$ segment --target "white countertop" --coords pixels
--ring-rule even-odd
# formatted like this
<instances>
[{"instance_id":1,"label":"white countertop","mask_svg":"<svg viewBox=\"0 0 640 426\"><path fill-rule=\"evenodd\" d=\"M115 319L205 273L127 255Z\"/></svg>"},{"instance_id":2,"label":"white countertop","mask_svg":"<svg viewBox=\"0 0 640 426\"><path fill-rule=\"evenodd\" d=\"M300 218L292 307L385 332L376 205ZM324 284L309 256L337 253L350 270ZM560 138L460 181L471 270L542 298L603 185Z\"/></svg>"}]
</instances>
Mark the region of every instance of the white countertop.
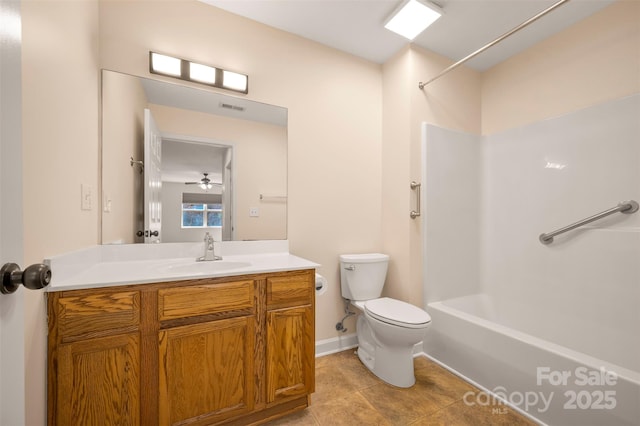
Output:
<instances>
[{"instance_id":1,"label":"white countertop","mask_svg":"<svg viewBox=\"0 0 640 426\"><path fill-rule=\"evenodd\" d=\"M219 277L310 269L314 269L321 265L288 253L288 242L257 242L221 242L222 261L211 261L195 262L196 257L202 256L203 243L184 243L147 245L143 244L127 245L97 246L64 255L52 257L44 260L52 269L52 279L46 291L58 291L161 282L214 277Z\"/></svg>"}]
</instances>

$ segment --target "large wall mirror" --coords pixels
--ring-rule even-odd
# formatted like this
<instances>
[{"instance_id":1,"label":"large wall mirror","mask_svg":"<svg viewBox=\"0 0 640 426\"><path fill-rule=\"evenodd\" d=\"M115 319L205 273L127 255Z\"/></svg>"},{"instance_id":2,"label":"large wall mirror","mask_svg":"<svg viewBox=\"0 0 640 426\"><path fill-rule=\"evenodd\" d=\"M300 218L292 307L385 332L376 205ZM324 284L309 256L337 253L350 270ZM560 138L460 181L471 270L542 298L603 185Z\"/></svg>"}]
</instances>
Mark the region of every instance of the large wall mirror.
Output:
<instances>
[{"instance_id":1,"label":"large wall mirror","mask_svg":"<svg viewBox=\"0 0 640 426\"><path fill-rule=\"evenodd\" d=\"M255 102L210 91L104 70L102 77L102 244L201 241L207 231L217 240L257 240L286 239L287 203L287 108Z\"/></svg>"}]
</instances>

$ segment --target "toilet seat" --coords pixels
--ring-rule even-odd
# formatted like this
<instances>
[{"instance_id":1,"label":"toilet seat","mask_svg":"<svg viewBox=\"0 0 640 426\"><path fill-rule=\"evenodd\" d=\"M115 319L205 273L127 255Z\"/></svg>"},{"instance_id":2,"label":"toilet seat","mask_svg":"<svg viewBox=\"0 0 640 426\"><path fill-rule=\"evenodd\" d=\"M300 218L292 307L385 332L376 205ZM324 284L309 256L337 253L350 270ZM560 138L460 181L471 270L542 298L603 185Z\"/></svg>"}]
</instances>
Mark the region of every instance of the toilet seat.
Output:
<instances>
[{"instance_id":1,"label":"toilet seat","mask_svg":"<svg viewBox=\"0 0 640 426\"><path fill-rule=\"evenodd\" d=\"M427 312L411 304L395 299L385 297L367 301L363 304L365 313L378 320L396 326L407 328L424 328L431 322L431 318Z\"/></svg>"}]
</instances>

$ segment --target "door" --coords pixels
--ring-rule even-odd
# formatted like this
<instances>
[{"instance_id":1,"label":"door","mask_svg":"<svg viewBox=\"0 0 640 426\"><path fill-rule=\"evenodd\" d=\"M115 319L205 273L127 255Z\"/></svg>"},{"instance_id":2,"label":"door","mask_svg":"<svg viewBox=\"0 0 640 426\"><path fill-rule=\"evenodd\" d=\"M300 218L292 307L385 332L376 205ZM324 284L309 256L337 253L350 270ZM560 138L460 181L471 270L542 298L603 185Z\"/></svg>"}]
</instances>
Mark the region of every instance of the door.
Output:
<instances>
[{"instance_id":1,"label":"door","mask_svg":"<svg viewBox=\"0 0 640 426\"><path fill-rule=\"evenodd\" d=\"M21 25L20 2L12 0L0 0L0 265L10 262L21 264L23 247L22 199L21 92ZM24 315L23 288L10 295L0 294L0 425L25 425L25 418Z\"/></svg>"},{"instance_id":2,"label":"door","mask_svg":"<svg viewBox=\"0 0 640 426\"><path fill-rule=\"evenodd\" d=\"M162 212L161 191L162 187L161 168L161 164L162 138L161 133L149 109L145 109L144 115L145 119L144 144L144 215L145 229L144 231L145 243L161 243L161 224Z\"/></svg>"}]
</instances>

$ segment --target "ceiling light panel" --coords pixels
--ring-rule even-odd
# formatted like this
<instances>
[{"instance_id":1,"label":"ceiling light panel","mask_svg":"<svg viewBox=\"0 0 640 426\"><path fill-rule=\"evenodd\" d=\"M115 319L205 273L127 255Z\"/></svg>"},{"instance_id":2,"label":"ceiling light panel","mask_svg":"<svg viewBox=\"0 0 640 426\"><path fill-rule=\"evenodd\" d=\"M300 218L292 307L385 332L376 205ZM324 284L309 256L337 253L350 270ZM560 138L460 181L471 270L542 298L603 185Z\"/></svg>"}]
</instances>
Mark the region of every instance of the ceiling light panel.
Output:
<instances>
[{"instance_id":1,"label":"ceiling light panel","mask_svg":"<svg viewBox=\"0 0 640 426\"><path fill-rule=\"evenodd\" d=\"M385 25L385 28L398 34L410 40L412 40L434 22L443 15L441 11L437 6L416 0L408 0L395 12Z\"/></svg>"}]
</instances>

